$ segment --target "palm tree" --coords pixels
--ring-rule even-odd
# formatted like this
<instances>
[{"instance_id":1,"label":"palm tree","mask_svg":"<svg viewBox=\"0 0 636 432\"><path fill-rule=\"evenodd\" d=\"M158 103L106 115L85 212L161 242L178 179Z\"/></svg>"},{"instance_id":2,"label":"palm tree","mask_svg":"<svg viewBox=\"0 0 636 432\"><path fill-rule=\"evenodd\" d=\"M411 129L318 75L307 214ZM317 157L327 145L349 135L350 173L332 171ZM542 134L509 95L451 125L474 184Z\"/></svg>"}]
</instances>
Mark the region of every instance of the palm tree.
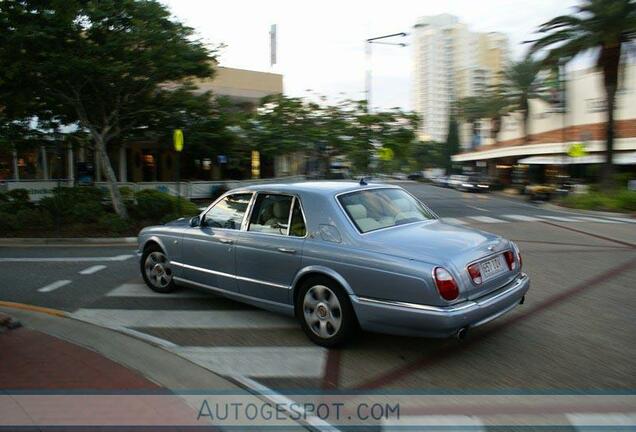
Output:
<instances>
[{"instance_id":1,"label":"palm tree","mask_svg":"<svg viewBox=\"0 0 636 432\"><path fill-rule=\"evenodd\" d=\"M496 143L498 140L498 135L501 130L502 119L509 111L509 104L507 99L498 86L489 89L483 100L484 117L491 120L491 137Z\"/></svg>"},{"instance_id":2,"label":"palm tree","mask_svg":"<svg viewBox=\"0 0 636 432\"><path fill-rule=\"evenodd\" d=\"M513 63L506 68L502 73L501 91L508 102L508 110L512 112L516 111L521 113L522 117L522 126L524 143L528 143L528 121L530 114L530 105L529 103L531 99L546 99L546 93L539 75L539 73L543 67L542 63L534 60L529 54L523 60Z\"/></svg>"},{"instance_id":3,"label":"palm tree","mask_svg":"<svg viewBox=\"0 0 636 432\"><path fill-rule=\"evenodd\" d=\"M541 49L552 47L547 54L545 62L556 62L562 59L570 59L588 50L597 50L598 54L596 65L603 72L607 114L606 131L606 161L603 177L603 183L607 189L612 185L613 164L615 96L617 91L619 70L622 50L632 41L636 39L636 2L632 0L584 0L576 9L576 14L559 16L541 25L537 32L544 35L532 42L531 51L535 52Z\"/></svg>"},{"instance_id":4,"label":"palm tree","mask_svg":"<svg viewBox=\"0 0 636 432\"><path fill-rule=\"evenodd\" d=\"M469 96L458 100L456 105L458 117L471 125L471 140L479 131L479 123L481 119L486 117L484 102L483 98L475 96ZM472 147L472 140L471 145Z\"/></svg>"}]
</instances>

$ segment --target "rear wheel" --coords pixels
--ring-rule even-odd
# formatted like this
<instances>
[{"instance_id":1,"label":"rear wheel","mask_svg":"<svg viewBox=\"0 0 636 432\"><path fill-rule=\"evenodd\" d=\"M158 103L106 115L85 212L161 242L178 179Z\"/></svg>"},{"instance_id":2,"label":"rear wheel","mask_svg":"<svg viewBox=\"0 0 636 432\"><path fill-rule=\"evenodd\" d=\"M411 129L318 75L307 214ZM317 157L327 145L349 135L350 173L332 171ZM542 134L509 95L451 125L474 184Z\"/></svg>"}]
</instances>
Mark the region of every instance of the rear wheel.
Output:
<instances>
[{"instance_id":1,"label":"rear wheel","mask_svg":"<svg viewBox=\"0 0 636 432\"><path fill-rule=\"evenodd\" d=\"M358 327L355 315L347 294L337 283L326 277L313 277L306 280L301 287L296 302L296 314L306 335L316 344L327 347L334 347L348 342L354 335Z\"/></svg>"},{"instance_id":2,"label":"rear wheel","mask_svg":"<svg viewBox=\"0 0 636 432\"><path fill-rule=\"evenodd\" d=\"M143 253L141 261L141 273L146 284L154 291L161 293L169 293L173 291L177 288L173 280L173 274L170 262L161 248L157 245L150 245Z\"/></svg>"}]
</instances>

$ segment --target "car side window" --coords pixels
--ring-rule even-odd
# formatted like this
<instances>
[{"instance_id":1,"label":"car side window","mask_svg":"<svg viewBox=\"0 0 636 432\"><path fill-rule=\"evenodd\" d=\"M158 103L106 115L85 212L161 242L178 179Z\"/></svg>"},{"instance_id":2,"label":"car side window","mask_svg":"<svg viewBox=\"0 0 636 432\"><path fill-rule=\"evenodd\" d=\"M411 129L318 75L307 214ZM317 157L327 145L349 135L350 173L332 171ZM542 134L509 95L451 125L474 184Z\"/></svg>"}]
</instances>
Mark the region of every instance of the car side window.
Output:
<instances>
[{"instance_id":1,"label":"car side window","mask_svg":"<svg viewBox=\"0 0 636 432\"><path fill-rule=\"evenodd\" d=\"M205 214L202 225L214 228L219 228L239 230L252 195L251 193L241 193L227 196L218 202Z\"/></svg>"},{"instance_id":2,"label":"car side window","mask_svg":"<svg viewBox=\"0 0 636 432\"><path fill-rule=\"evenodd\" d=\"M288 195L266 194L261 193L257 197L249 222L248 231L265 233L283 235L287 235L291 206L293 197Z\"/></svg>"},{"instance_id":3,"label":"car side window","mask_svg":"<svg viewBox=\"0 0 636 432\"><path fill-rule=\"evenodd\" d=\"M306 234L306 225L303 216L300 201L296 199L292 210L290 231L289 232L290 236L299 237L304 237Z\"/></svg>"}]
</instances>

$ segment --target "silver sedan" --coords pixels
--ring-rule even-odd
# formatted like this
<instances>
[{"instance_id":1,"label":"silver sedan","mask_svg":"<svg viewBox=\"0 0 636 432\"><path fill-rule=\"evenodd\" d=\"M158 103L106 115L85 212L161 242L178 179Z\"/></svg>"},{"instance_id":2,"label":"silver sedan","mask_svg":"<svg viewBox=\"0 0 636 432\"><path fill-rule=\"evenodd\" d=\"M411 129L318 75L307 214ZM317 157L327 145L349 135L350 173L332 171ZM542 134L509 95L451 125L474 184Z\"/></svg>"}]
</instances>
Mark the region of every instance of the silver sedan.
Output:
<instances>
[{"instance_id":1,"label":"silver sedan","mask_svg":"<svg viewBox=\"0 0 636 432\"><path fill-rule=\"evenodd\" d=\"M257 185L230 191L222 196L197 216L143 229L139 236L140 267L145 282L156 292L168 293L182 286L203 289L269 310L295 316L310 339L323 346L336 346L352 338L358 329L396 334L432 337L465 336L468 329L487 323L521 304L529 287L529 278L522 270L522 254L513 242L490 233L444 223L426 206L399 186L346 182L304 182L300 183Z\"/></svg>"}]
</instances>

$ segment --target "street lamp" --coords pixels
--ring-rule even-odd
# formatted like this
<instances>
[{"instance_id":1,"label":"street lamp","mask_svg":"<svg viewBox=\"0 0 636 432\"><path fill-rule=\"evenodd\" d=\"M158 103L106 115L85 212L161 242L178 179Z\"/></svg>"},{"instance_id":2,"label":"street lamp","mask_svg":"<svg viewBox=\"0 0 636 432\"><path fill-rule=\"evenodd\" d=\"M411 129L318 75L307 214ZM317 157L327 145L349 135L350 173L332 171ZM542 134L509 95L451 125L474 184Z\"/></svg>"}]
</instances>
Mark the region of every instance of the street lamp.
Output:
<instances>
[{"instance_id":1,"label":"street lamp","mask_svg":"<svg viewBox=\"0 0 636 432\"><path fill-rule=\"evenodd\" d=\"M406 43L385 42L381 40L397 37L406 37L408 33L402 32L396 33L367 39L365 45L366 62L367 64L365 84L365 93L367 105L367 112L371 112L371 102L372 82L371 59L372 53L371 46L372 44L391 45L395 46L406 47Z\"/></svg>"}]
</instances>

